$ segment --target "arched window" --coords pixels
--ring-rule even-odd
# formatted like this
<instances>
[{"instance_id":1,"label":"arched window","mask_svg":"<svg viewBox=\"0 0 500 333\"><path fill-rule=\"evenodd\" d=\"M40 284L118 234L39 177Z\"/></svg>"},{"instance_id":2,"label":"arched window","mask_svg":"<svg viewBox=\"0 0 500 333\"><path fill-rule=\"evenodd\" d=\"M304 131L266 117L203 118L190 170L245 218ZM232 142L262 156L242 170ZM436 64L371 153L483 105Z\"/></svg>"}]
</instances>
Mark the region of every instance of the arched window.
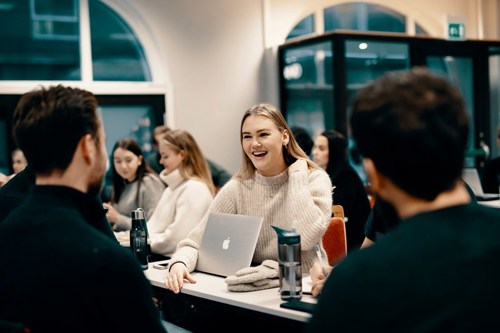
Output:
<instances>
[{"instance_id":1,"label":"arched window","mask_svg":"<svg viewBox=\"0 0 500 333\"><path fill-rule=\"evenodd\" d=\"M391 32L398 32L403 33L411 30L407 23L407 18L403 15L393 10L380 5L361 2L353 2L336 5L323 9L323 31L320 33L341 29L345 30L368 31ZM287 39L319 32L314 30L315 14L310 14L295 26L288 35ZM422 35L427 35L427 32L419 24L415 24L414 28L415 34Z\"/></svg>"},{"instance_id":2,"label":"arched window","mask_svg":"<svg viewBox=\"0 0 500 333\"><path fill-rule=\"evenodd\" d=\"M307 16L300 22L295 26L287 37L287 39L310 34L314 33L314 20L315 18L313 14L311 14Z\"/></svg>"},{"instance_id":3,"label":"arched window","mask_svg":"<svg viewBox=\"0 0 500 333\"><path fill-rule=\"evenodd\" d=\"M99 102L106 132L108 139L106 143L109 152L116 140L126 136L132 137L140 143L145 154L153 154L151 133L154 127L165 122L166 99L165 95L166 87L160 83L151 88L150 82L154 82L153 75L143 45L131 26L120 14L117 9L120 3L109 0L10 0L0 2L0 172L7 173L12 172L10 152L16 147L11 134L11 117L20 95L40 85L48 86L62 83L66 85L82 87L95 93ZM130 89L131 85L123 82L135 82Z\"/></svg>"},{"instance_id":4,"label":"arched window","mask_svg":"<svg viewBox=\"0 0 500 333\"><path fill-rule=\"evenodd\" d=\"M91 38L92 59L93 77L95 81L151 81L151 77L149 67L145 58L142 45L128 25L113 11L100 1L89 0L89 11Z\"/></svg>"},{"instance_id":5,"label":"arched window","mask_svg":"<svg viewBox=\"0 0 500 333\"><path fill-rule=\"evenodd\" d=\"M118 15L102 2L97 0L88 0L88 12L82 13L79 0L60 0L56 1L38 0L17 0L0 3L0 74L0 80L82 80L82 49L91 51L92 63L91 80L122 81L150 81L151 77L141 44L135 36L132 30ZM90 27L90 31L83 31L81 27ZM91 37L88 42L84 37L89 35Z\"/></svg>"}]
</instances>

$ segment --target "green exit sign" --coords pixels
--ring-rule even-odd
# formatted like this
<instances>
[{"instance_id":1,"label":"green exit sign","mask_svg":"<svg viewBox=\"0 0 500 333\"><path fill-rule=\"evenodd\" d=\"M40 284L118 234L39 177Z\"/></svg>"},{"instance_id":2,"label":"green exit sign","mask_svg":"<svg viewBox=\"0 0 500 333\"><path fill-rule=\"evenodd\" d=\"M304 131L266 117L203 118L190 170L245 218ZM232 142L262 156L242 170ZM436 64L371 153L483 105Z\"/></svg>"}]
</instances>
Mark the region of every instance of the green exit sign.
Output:
<instances>
[{"instance_id":1,"label":"green exit sign","mask_svg":"<svg viewBox=\"0 0 500 333\"><path fill-rule=\"evenodd\" d=\"M465 40L465 24L461 23L449 23L448 26L448 37L449 39L460 40Z\"/></svg>"}]
</instances>

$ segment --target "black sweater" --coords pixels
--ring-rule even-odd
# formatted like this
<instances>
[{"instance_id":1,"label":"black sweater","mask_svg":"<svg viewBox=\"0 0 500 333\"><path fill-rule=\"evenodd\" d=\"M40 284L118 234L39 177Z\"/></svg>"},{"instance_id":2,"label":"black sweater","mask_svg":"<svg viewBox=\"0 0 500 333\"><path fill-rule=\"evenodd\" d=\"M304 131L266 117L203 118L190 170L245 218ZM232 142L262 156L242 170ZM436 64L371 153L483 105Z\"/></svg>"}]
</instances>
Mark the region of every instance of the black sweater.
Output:
<instances>
[{"instance_id":1,"label":"black sweater","mask_svg":"<svg viewBox=\"0 0 500 333\"><path fill-rule=\"evenodd\" d=\"M164 332L157 309L153 306L151 286L130 251L121 247L112 239L96 228L95 224L104 214L102 207L96 199L71 188L59 186L35 186L30 196L0 224L0 263L0 318L24 323L34 332Z\"/></svg>"}]
</instances>

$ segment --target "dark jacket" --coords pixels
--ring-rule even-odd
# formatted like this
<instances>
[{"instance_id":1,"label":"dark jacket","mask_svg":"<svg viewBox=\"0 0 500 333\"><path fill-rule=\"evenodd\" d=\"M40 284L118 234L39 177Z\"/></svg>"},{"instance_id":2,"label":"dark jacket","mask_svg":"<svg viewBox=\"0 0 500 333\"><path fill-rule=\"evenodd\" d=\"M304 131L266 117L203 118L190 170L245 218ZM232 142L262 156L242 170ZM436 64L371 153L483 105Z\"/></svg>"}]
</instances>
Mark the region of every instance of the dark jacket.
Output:
<instances>
[{"instance_id":1,"label":"dark jacket","mask_svg":"<svg viewBox=\"0 0 500 333\"><path fill-rule=\"evenodd\" d=\"M371 209L367 193L359 176L352 166L346 162L338 167L332 178L332 182L335 187L333 193L333 204L343 205L344 214L347 219L346 224L346 233L348 252L359 249L365 237L364 228L368 218Z\"/></svg>"},{"instance_id":2,"label":"dark jacket","mask_svg":"<svg viewBox=\"0 0 500 333\"><path fill-rule=\"evenodd\" d=\"M17 207L24 202L27 196L31 191L35 184L35 175L30 166L28 165L26 168L17 174L3 186L0 189L0 224L9 213Z\"/></svg>"},{"instance_id":3,"label":"dark jacket","mask_svg":"<svg viewBox=\"0 0 500 333\"><path fill-rule=\"evenodd\" d=\"M35 187L35 175L29 164L23 171L22 171L17 174L8 182L0 188L0 223L16 208L26 201L33 188ZM95 228L101 231L112 239L116 240L105 214L99 214L97 219L89 221ZM100 205L102 211L102 203L99 198L95 198L96 202Z\"/></svg>"},{"instance_id":4,"label":"dark jacket","mask_svg":"<svg viewBox=\"0 0 500 333\"><path fill-rule=\"evenodd\" d=\"M0 318L23 323L34 332L164 332L157 310L153 304L151 286L130 250L123 248L96 228L95 221L102 220L104 213L102 207L95 198L71 188L60 186L36 186L24 203L11 213L0 225L0 234L3 238L0 247Z\"/></svg>"},{"instance_id":5,"label":"dark jacket","mask_svg":"<svg viewBox=\"0 0 500 333\"><path fill-rule=\"evenodd\" d=\"M499 325L498 310L500 306L500 289L497 284L500 279L500 267L498 263L500 248L498 237L500 230L500 210L473 203L467 205L455 206L416 215L401 222L399 226L381 239L374 245L350 255L334 269L324 285L312 318L309 323L307 332L321 332L331 330L333 326L335 332L488 332Z\"/></svg>"}]
</instances>

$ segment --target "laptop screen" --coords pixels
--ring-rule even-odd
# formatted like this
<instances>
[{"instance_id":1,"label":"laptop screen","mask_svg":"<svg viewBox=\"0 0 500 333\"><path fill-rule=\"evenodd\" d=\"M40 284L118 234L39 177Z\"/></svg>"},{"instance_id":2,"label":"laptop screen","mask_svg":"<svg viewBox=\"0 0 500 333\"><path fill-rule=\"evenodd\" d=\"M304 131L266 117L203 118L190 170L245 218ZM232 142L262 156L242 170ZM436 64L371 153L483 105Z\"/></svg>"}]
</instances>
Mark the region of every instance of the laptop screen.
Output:
<instances>
[{"instance_id":1,"label":"laptop screen","mask_svg":"<svg viewBox=\"0 0 500 333\"><path fill-rule=\"evenodd\" d=\"M263 221L263 217L234 214L210 213L200 247L196 270L207 273L223 276L227 276L232 275L240 269L250 267L258 238Z\"/></svg>"}]
</instances>

